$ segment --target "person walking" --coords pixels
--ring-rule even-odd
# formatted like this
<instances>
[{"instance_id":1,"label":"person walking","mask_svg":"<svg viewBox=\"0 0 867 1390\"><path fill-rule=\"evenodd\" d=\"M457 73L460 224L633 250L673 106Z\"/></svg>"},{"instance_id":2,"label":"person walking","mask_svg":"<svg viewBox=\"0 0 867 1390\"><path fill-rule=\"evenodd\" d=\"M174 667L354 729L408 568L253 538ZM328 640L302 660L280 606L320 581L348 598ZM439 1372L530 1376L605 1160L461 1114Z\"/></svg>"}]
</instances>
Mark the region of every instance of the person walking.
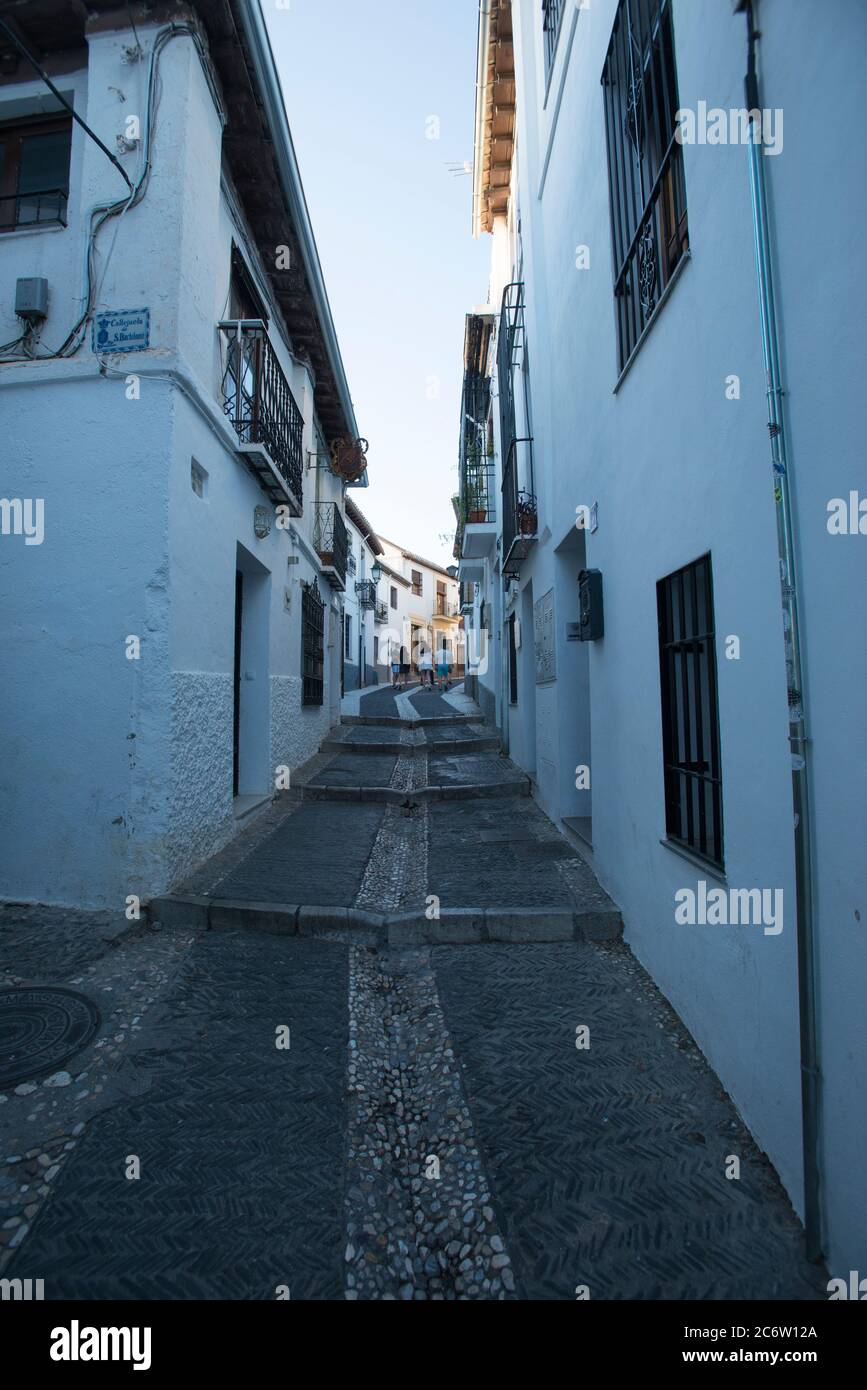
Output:
<instances>
[{"instance_id":1,"label":"person walking","mask_svg":"<svg viewBox=\"0 0 867 1390\"><path fill-rule=\"evenodd\" d=\"M423 643L419 650L419 657L418 662L421 686L422 689L428 688L433 689L434 685L433 658L430 648Z\"/></svg>"},{"instance_id":2,"label":"person walking","mask_svg":"<svg viewBox=\"0 0 867 1390\"><path fill-rule=\"evenodd\" d=\"M437 653L437 671L438 683L440 690L447 690L450 686L450 662L449 653L447 648L444 643Z\"/></svg>"}]
</instances>

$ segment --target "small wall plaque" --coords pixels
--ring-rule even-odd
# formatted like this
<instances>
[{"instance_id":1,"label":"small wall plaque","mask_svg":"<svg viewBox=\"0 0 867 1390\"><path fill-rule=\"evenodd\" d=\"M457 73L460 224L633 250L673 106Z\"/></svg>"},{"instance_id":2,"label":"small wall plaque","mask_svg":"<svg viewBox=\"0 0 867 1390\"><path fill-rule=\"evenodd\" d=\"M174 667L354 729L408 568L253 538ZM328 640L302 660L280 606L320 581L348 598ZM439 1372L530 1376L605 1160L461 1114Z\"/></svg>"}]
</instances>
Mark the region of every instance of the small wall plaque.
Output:
<instances>
[{"instance_id":1,"label":"small wall plaque","mask_svg":"<svg viewBox=\"0 0 867 1390\"><path fill-rule=\"evenodd\" d=\"M92 346L95 354L111 354L146 350L149 346L149 309L141 308L133 310L99 313L95 315L92 324Z\"/></svg>"}]
</instances>

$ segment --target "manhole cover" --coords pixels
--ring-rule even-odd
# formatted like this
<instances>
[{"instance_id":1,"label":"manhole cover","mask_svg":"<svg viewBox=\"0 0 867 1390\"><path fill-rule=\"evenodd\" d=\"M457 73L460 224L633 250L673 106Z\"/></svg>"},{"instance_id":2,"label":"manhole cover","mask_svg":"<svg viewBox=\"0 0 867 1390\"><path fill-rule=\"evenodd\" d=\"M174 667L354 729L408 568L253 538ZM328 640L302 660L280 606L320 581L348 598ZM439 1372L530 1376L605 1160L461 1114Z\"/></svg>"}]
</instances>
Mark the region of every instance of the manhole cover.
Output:
<instances>
[{"instance_id":1,"label":"manhole cover","mask_svg":"<svg viewBox=\"0 0 867 1390\"><path fill-rule=\"evenodd\" d=\"M0 1090L7 1089L25 1080L58 1070L91 1040L100 1025L100 1015L95 1005L83 995L61 988L13 988L0 991Z\"/></svg>"}]
</instances>

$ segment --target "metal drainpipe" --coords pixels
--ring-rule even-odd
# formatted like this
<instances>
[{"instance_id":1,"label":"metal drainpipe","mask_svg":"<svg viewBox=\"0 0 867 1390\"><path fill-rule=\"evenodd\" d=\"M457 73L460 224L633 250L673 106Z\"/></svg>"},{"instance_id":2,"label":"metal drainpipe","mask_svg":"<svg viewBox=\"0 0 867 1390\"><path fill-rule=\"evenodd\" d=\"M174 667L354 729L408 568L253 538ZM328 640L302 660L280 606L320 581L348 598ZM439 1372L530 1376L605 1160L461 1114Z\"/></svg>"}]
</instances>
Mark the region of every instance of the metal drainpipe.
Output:
<instances>
[{"instance_id":1,"label":"metal drainpipe","mask_svg":"<svg viewBox=\"0 0 867 1390\"><path fill-rule=\"evenodd\" d=\"M819 1135L820 1077L818 1061L816 983L810 807L808 776L808 742L805 717L793 515L791 505L787 443L772 262L771 236L761 144L754 139L748 143L750 179L763 352L767 387L768 416L777 528L789 712L789 738L793 794L800 1037L805 1228L808 1259L819 1262L823 1253ZM753 0L745 0L749 58L745 86L747 111L759 113L761 105L756 65L756 41L760 36L755 26ZM753 133L755 115L749 123Z\"/></svg>"}]
</instances>

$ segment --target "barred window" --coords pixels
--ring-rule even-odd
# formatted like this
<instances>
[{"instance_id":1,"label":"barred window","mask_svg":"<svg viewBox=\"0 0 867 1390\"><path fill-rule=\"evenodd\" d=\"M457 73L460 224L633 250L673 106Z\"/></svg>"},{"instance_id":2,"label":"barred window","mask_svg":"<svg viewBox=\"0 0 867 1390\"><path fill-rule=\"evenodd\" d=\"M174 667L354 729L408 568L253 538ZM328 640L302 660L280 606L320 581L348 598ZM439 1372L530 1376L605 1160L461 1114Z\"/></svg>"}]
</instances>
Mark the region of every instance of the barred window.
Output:
<instances>
[{"instance_id":1,"label":"barred window","mask_svg":"<svg viewBox=\"0 0 867 1390\"><path fill-rule=\"evenodd\" d=\"M324 701L324 622L325 604L320 596L316 579L312 583L304 585L302 593L302 649L303 705L321 705Z\"/></svg>"},{"instance_id":2,"label":"barred window","mask_svg":"<svg viewBox=\"0 0 867 1390\"><path fill-rule=\"evenodd\" d=\"M711 556L705 556L659 582L657 586L663 735L666 835L718 866L723 866L722 795Z\"/></svg>"},{"instance_id":3,"label":"barred window","mask_svg":"<svg viewBox=\"0 0 867 1390\"><path fill-rule=\"evenodd\" d=\"M553 66L556 50L565 7L565 0L542 0L545 67L545 78L547 83Z\"/></svg>"},{"instance_id":4,"label":"barred window","mask_svg":"<svg viewBox=\"0 0 867 1390\"><path fill-rule=\"evenodd\" d=\"M625 368L655 312L672 275L689 246L682 148L676 138L679 101L670 0L620 0L602 77L604 93L614 265L614 289L620 372Z\"/></svg>"}]
</instances>

